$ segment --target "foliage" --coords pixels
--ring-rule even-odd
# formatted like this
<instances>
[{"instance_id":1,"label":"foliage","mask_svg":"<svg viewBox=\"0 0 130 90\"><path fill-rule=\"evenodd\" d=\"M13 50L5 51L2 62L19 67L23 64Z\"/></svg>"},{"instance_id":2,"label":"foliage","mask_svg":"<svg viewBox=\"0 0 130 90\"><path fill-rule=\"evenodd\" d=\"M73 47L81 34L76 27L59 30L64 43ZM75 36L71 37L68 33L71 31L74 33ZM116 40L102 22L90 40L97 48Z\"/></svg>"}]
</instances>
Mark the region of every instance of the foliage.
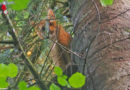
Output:
<instances>
[{"instance_id":1,"label":"foliage","mask_svg":"<svg viewBox=\"0 0 130 90\"><path fill-rule=\"evenodd\" d=\"M114 0L100 0L102 6L108 6L113 4Z\"/></svg>"},{"instance_id":2,"label":"foliage","mask_svg":"<svg viewBox=\"0 0 130 90\"><path fill-rule=\"evenodd\" d=\"M0 65L0 88L7 88L9 85L10 84L6 81L8 77L14 78L14 76L15 78L18 72L18 68L15 64L11 63L9 65L1 64ZM23 81L21 81L18 86L19 88L19 90L40 90L38 87L34 86L27 88L27 83Z\"/></svg>"},{"instance_id":3,"label":"foliage","mask_svg":"<svg viewBox=\"0 0 130 90\"><path fill-rule=\"evenodd\" d=\"M54 71L57 76L61 76L63 73L62 69L60 67L56 67L55 66Z\"/></svg>"},{"instance_id":4,"label":"foliage","mask_svg":"<svg viewBox=\"0 0 130 90\"><path fill-rule=\"evenodd\" d=\"M27 6L30 0L21 0L23 1L17 0L6 0L9 2L13 2L13 3L9 5L12 9L17 10L22 10L26 8L27 8ZM3 2L5 0L0 0L0 2Z\"/></svg>"},{"instance_id":5,"label":"foliage","mask_svg":"<svg viewBox=\"0 0 130 90\"><path fill-rule=\"evenodd\" d=\"M81 88L85 83L85 76L78 72L74 73L69 79L69 82L72 87L77 88Z\"/></svg>"},{"instance_id":6,"label":"foliage","mask_svg":"<svg viewBox=\"0 0 130 90\"><path fill-rule=\"evenodd\" d=\"M19 90L40 90L38 87L34 86L27 88L27 83L25 81L21 81L18 86L19 88Z\"/></svg>"},{"instance_id":7,"label":"foliage","mask_svg":"<svg viewBox=\"0 0 130 90\"><path fill-rule=\"evenodd\" d=\"M0 64L0 88L7 88L9 84L10 83L6 82L8 76L9 77L14 78L17 74L18 73L18 69L16 65L12 63L8 64L10 65Z\"/></svg>"},{"instance_id":8,"label":"foliage","mask_svg":"<svg viewBox=\"0 0 130 90\"><path fill-rule=\"evenodd\" d=\"M53 83L50 85L50 90L61 90L59 86L58 86Z\"/></svg>"},{"instance_id":9,"label":"foliage","mask_svg":"<svg viewBox=\"0 0 130 90\"><path fill-rule=\"evenodd\" d=\"M67 86L68 88L72 88L70 87L75 88L81 88L85 83L86 78L85 77L82 73L77 72L71 75L73 76L69 77L69 79L65 74L64 76L62 69L60 67L56 67L55 66L54 71L57 76L57 81L59 85L63 86ZM50 90L60 90L60 87L53 83L50 85ZM68 78L68 82L67 79L67 77Z\"/></svg>"}]
</instances>

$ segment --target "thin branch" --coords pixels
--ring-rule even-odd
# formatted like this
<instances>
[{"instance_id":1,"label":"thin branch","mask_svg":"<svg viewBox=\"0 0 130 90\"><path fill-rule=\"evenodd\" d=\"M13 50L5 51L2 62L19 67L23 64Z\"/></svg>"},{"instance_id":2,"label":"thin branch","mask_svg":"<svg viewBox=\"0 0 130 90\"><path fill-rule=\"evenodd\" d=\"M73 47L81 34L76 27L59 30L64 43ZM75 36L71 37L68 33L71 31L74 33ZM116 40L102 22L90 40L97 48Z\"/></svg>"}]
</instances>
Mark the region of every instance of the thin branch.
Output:
<instances>
[{"instance_id":1,"label":"thin branch","mask_svg":"<svg viewBox=\"0 0 130 90\"><path fill-rule=\"evenodd\" d=\"M53 46L54 48L55 42L51 47L48 53L43 65L41 70L40 73L40 77L41 75L43 70L47 61L51 51L52 51Z\"/></svg>"},{"instance_id":2,"label":"thin branch","mask_svg":"<svg viewBox=\"0 0 130 90\"><path fill-rule=\"evenodd\" d=\"M13 26L12 22L9 17L8 15L5 15L11 29L9 29L9 32L12 37L14 41L14 44L20 52L22 52L21 56L23 59L25 63L30 70L36 81L39 86L42 90L45 89L43 90L47 90L47 88L45 84L41 79L39 75L36 71L35 68L34 68L32 63L29 59L28 57L27 59L27 57L22 46L19 41L17 37L15 32L15 28Z\"/></svg>"},{"instance_id":3,"label":"thin branch","mask_svg":"<svg viewBox=\"0 0 130 90\"><path fill-rule=\"evenodd\" d=\"M66 52L71 53L74 55L75 55L80 58L83 59L84 57L78 53L73 51L59 43L50 39L53 43L55 43L66 51Z\"/></svg>"},{"instance_id":4,"label":"thin branch","mask_svg":"<svg viewBox=\"0 0 130 90\"><path fill-rule=\"evenodd\" d=\"M95 54L100 52L106 48L110 47L112 45L116 44L116 43L124 41L130 39L130 36L127 37L122 39L120 39L115 41L110 44L108 44L100 48L91 54L88 58L88 59L92 57L94 56L92 55L96 55Z\"/></svg>"},{"instance_id":5,"label":"thin branch","mask_svg":"<svg viewBox=\"0 0 130 90\"><path fill-rule=\"evenodd\" d=\"M0 47L0 50L2 50L14 48L14 46L8 46L4 47Z\"/></svg>"},{"instance_id":6,"label":"thin branch","mask_svg":"<svg viewBox=\"0 0 130 90\"><path fill-rule=\"evenodd\" d=\"M14 44L14 42L9 40L10 41L0 41L0 44Z\"/></svg>"},{"instance_id":7,"label":"thin branch","mask_svg":"<svg viewBox=\"0 0 130 90\"><path fill-rule=\"evenodd\" d=\"M65 5L64 4L67 2L57 1L55 2L58 3Z\"/></svg>"},{"instance_id":8,"label":"thin branch","mask_svg":"<svg viewBox=\"0 0 130 90\"><path fill-rule=\"evenodd\" d=\"M84 60L85 60L83 67L83 74L85 74L85 67L87 63L88 54L90 50L91 46L94 41L96 37L96 35L91 41L87 49L87 52Z\"/></svg>"},{"instance_id":9,"label":"thin branch","mask_svg":"<svg viewBox=\"0 0 130 90\"><path fill-rule=\"evenodd\" d=\"M110 21L118 17L119 16L123 15L124 14L129 11L130 11L130 9L125 10L127 11L122 12L119 14L111 18L104 21L100 22L100 24Z\"/></svg>"},{"instance_id":10,"label":"thin branch","mask_svg":"<svg viewBox=\"0 0 130 90\"><path fill-rule=\"evenodd\" d=\"M96 38L99 32L100 28L100 26L101 18L99 9L95 1L96 0L92 0L93 3L96 9L98 16L98 21L99 23L97 35L95 36L94 37L91 41L88 47L87 52L87 53L84 60L85 60L85 62L83 68L83 75L85 72L85 68L87 61L89 51L93 42Z\"/></svg>"},{"instance_id":11,"label":"thin branch","mask_svg":"<svg viewBox=\"0 0 130 90\"><path fill-rule=\"evenodd\" d=\"M69 8L67 8L61 13L64 15L65 15L69 12Z\"/></svg>"},{"instance_id":12,"label":"thin branch","mask_svg":"<svg viewBox=\"0 0 130 90\"><path fill-rule=\"evenodd\" d=\"M14 44L14 42L12 41L0 41L0 44Z\"/></svg>"}]
</instances>

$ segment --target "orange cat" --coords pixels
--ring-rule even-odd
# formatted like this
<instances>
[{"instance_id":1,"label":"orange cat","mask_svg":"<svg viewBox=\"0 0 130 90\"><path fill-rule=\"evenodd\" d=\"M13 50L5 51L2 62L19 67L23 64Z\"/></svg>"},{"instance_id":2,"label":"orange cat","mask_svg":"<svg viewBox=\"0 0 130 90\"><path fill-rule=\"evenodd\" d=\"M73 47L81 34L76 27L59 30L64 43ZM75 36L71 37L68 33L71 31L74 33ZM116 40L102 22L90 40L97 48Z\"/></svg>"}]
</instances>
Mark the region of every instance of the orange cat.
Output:
<instances>
[{"instance_id":1,"label":"orange cat","mask_svg":"<svg viewBox=\"0 0 130 90\"><path fill-rule=\"evenodd\" d=\"M67 48L69 48L71 40L71 38L70 34L66 32L64 28L56 22L54 13L53 12L50 8L48 11L49 27L49 37L52 41L56 41L62 45ZM66 69L70 63L71 59L70 58L70 54L65 50L61 47L60 46L60 45L55 44L52 49L51 54L50 52L50 56L55 64L58 66L59 66L63 69ZM38 31L38 35L42 40L43 38L43 37L42 33L39 33L40 32L44 31L45 29L46 20L42 20L35 28L35 30L36 30Z\"/></svg>"}]
</instances>

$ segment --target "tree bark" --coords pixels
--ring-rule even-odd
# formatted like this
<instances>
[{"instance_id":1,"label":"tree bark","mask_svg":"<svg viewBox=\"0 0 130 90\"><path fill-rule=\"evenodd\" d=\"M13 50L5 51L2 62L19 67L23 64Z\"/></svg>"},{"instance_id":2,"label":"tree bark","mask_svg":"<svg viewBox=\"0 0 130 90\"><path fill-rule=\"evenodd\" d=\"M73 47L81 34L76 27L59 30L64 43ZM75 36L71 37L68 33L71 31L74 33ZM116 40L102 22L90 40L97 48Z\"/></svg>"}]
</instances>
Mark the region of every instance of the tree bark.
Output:
<instances>
[{"instance_id":1,"label":"tree bark","mask_svg":"<svg viewBox=\"0 0 130 90\"><path fill-rule=\"evenodd\" d=\"M72 41L72 50L78 53L82 54L82 59L72 54L72 58L76 65L77 63L78 65L79 72L85 73L86 77L86 83L82 90L130 90L130 0L114 0L114 4L111 6L106 7L102 7L100 3L100 0L70 0L70 10L73 23L74 27L74 37Z\"/></svg>"}]
</instances>

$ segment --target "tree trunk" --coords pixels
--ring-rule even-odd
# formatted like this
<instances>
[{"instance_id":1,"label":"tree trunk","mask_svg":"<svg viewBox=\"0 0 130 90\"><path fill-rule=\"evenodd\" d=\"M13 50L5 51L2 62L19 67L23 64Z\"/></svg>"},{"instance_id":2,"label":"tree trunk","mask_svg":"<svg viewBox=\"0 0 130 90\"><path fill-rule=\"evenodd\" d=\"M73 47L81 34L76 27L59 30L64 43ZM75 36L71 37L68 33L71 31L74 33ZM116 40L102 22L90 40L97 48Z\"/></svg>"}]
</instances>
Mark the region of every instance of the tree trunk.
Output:
<instances>
[{"instance_id":1,"label":"tree trunk","mask_svg":"<svg viewBox=\"0 0 130 90\"><path fill-rule=\"evenodd\" d=\"M86 76L86 83L82 90L130 90L130 0L114 0L114 4L112 6L106 7L102 7L100 3L100 0L70 0L70 10L74 27L74 37L72 41L72 50L78 53L82 54L82 58L72 55L72 58L76 65L77 64L78 64L79 72L83 72Z\"/></svg>"}]
</instances>

